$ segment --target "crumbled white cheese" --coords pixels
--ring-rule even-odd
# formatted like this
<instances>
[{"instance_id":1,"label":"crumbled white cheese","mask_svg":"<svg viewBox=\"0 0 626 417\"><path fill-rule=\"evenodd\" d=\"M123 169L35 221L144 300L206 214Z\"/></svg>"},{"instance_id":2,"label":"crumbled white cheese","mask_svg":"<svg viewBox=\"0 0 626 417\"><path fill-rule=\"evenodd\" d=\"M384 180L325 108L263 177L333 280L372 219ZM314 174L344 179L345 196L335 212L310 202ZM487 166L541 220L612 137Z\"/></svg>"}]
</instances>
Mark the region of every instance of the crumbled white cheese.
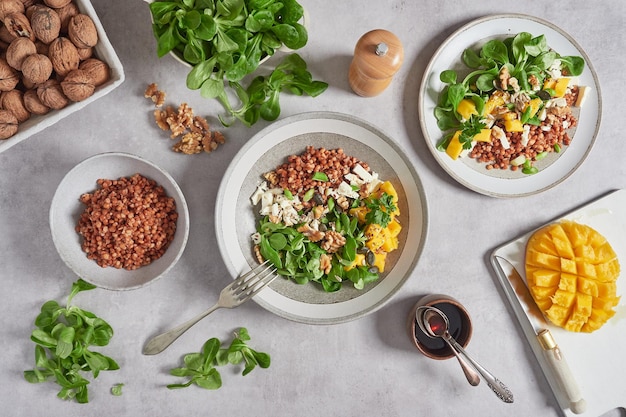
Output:
<instances>
[{"instance_id":1,"label":"crumbled white cheese","mask_svg":"<svg viewBox=\"0 0 626 417\"><path fill-rule=\"evenodd\" d=\"M493 126L492 130L496 138L501 142L502 146L505 150L510 148L510 144L508 140L504 131L498 126Z\"/></svg>"},{"instance_id":2,"label":"crumbled white cheese","mask_svg":"<svg viewBox=\"0 0 626 417\"><path fill-rule=\"evenodd\" d=\"M352 171L362 179L364 183L369 183L373 181L373 176L359 164L357 164L353 169Z\"/></svg>"},{"instance_id":3,"label":"crumbled white cheese","mask_svg":"<svg viewBox=\"0 0 626 417\"><path fill-rule=\"evenodd\" d=\"M357 199L359 196L358 192L354 191L350 185L344 181L342 181L339 185L337 189L338 194L341 195L351 198Z\"/></svg>"},{"instance_id":4,"label":"crumbled white cheese","mask_svg":"<svg viewBox=\"0 0 626 417\"><path fill-rule=\"evenodd\" d=\"M521 142L522 146L526 147L528 144L529 139L530 127L527 123L523 127L523 131L521 137Z\"/></svg>"}]
</instances>

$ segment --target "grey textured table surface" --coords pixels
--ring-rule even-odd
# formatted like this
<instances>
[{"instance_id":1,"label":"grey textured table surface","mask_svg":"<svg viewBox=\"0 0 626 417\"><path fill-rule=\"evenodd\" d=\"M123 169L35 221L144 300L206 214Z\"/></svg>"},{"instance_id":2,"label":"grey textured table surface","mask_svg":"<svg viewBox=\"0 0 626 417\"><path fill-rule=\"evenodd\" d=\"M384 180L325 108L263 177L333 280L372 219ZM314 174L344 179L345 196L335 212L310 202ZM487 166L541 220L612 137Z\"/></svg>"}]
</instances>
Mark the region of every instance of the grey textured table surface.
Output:
<instances>
[{"instance_id":1,"label":"grey textured table surface","mask_svg":"<svg viewBox=\"0 0 626 417\"><path fill-rule=\"evenodd\" d=\"M217 248L213 213L218 187L230 160L246 141L269 123L261 122L251 128L236 126L223 130L228 142L211 155L184 156L170 151L171 142L154 126L151 103L142 96L147 83L157 82L173 103L187 102L199 114L214 118L221 107L185 87L186 69L169 56L157 59L147 4L140 0L93 0L93 4L126 72L125 84L103 98L0 155L0 281L2 286L0 354L0 400L3 415L20 416L196 415L247 416L438 416L461 415L492 416L559 416L557 405L486 260L491 249L576 207L626 185L623 134L626 2L601 0L497 3L483 0L427 2L421 1L302 1L310 16L309 43L301 52L314 76L331 84L327 92L315 99L290 96L281 97L282 117L308 111L332 111L353 114L378 126L401 145L423 181L430 211L429 237L420 261L405 286L383 308L367 317L340 325L314 326L292 322L271 314L254 303L212 314L162 355L147 357L140 354L147 337L211 305L230 278ZM426 147L417 116L419 86L426 64L438 46L458 27L481 16L498 13L526 13L548 20L569 33L585 50L596 68L602 89L603 117L597 143L583 165L565 182L541 194L519 199L493 199L465 189L443 172ZM33 344L28 340L39 306L48 299L63 300L75 278L58 256L50 236L48 212L53 193L66 172L86 157L106 151L122 151L144 156L172 174L186 195L192 220L189 241L181 260L165 277L145 288L127 292L97 290L80 295L77 303L109 320L116 332L111 344L101 351L119 360L121 371L103 373L90 385L91 401L86 405L60 401L52 384L30 385L21 374L33 365ZM463 302L476 322L470 351L515 391L515 404L500 403L485 385L474 389L465 382L456 361L429 361L415 350L405 332L405 318L418 296L434 292L450 294ZM272 367L242 377L235 371L224 371L224 386L216 392L193 388L171 392L163 386L173 381L166 370L178 365L182 354L198 350L209 337L228 339L233 328L248 327L254 347L272 354ZM388 89L378 97L366 99L353 94L346 79L354 46L361 35L377 27L391 30L403 41L406 61ZM111 396L109 388L120 381L125 384L122 397Z\"/></svg>"}]
</instances>

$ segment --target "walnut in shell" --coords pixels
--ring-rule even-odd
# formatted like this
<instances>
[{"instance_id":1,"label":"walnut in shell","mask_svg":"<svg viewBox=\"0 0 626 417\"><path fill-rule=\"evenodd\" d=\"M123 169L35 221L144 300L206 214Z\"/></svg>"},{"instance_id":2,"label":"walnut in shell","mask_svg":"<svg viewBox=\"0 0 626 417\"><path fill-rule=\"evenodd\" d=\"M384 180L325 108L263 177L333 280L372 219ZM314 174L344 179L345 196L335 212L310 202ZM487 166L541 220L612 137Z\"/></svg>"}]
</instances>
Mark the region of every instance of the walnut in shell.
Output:
<instances>
[{"instance_id":1,"label":"walnut in shell","mask_svg":"<svg viewBox=\"0 0 626 417\"><path fill-rule=\"evenodd\" d=\"M56 9L59 8L66 6L67 4L72 2L72 0L44 0L44 3L48 6Z\"/></svg>"},{"instance_id":2,"label":"walnut in shell","mask_svg":"<svg viewBox=\"0 0 626 417\"><path fill-rule=\"evenodd\" d=\"M29 89L23 94L24 105L27 110L33 114L39 115L43 115L49 112L50 108L42 103L37 94L37 89Z\"/></svg>"},{"instance_id":3,"label":"walnut in shell","mask_svg":"<svg viewBox=\"0 0 626 417\"><path fill-rule=\"evenodd\" d=\"M48 57L42 54L36 54L29 55L22 63L22 75L24 79L33 85L37 85L42 83L49 79L52 73L53 69L52 63Z\"/></svg>"},{"instance_id":4,"label":"walnut in shell","mask_svg":"<svg viewBox=\"0 0 626 417\"><path fill-rule=\"evenodd\" d=\"M29 39L25 37L16 37L11 43L8 47L6 51L6 60L9 65L19 71L21 70L24 59L30 55L36 53L36 47L34 42Z\"/></svg>"},{"instance_id":5,"label":"walnut in shell","mask_svg":"<svg viewBox=\"0 0 626 417\"><path fill-rule=\"evenodd\" d=\"M79 68L87 73L92 80L95 86L99 86L103 84L109 80L110 76L110 67L104 62L96 58L90 58L80 63Z\"/></svg>"},{"instance_id":6,"label":"walnut in shell","mask_svg":"<svg viewBox=\"0 0 626 417\"><path fill-rule=\"evenodd\" d=\"M18 72L7 63L4 59L0 58L0 91L8 91L12 90L16 87L20 80Z\"/></svg>"},{"instance_id":7,"label":"walnut in shell","mask_svg":"<svg viewBox=\"0 0 626 417\"><path fill-rule=\"evenodd\" d=\"M4 20L5 17L12 13L24 13L25 9L24 4L19 0L0 0L0 20Z\"/></svg>"},{"instance_id":8,"label":"walnut in shell","mask_svg":"<svg viewBox=\"0 0 626 417\"><path fill-rule=\"evenodd\" d=\"M78 68L80 59L76 46L67 38L63 37L59 37L50 43L49 52L49 57L52 63L54 70L62 77L66 76L71 71Z\"/></svg>"},{"instance_id":9,"label":"walnut in shell","mask_svg":"<svg viewBox=\"0 0 626 417\"><path fill-rule=\"evenodd\" d=\"M61 21L61 33L67 34L68 30L69 22L72 17L80 13L79 9L74 2L71 2L66 5L59 8L55 8L55 10L59 16Z\"/></svg>"},{"instance_id":10,"label":"walnut in shell","mask_svg":"<svg viewBox=\"0 0 626 417\"><path fill-rule=\"evenodd\" d=\"M22 13L15 12L7 15L3 21L4 24L7 28L10 34L16 37L25 37L29 39L34 42L35 38L29 21L27 17Z\"/></svg>"},{"instance_id":11,"label":"walnut in shell","mask_svg":"<svg viewBox=\"0 0 626 417\"><path fill-rule=\"evenodd\" d=\"M57 110L63 108L69 104L69 100L64 94L61 87L59 82L54 79L50 79L45 82L37 87L37 94L42 103L49 108Z\"/></svg>"},{"instance_id":12,"label":"walnut in shell","mask_svg":"<svg viewBox=\"0 0 626 417\"><path fill-rule=\"evenodd\" d=\"M16 117L8 110L3 110L3 108L0 112L0 140L8 139L15 134L18 130L18 121Z\"/></svg>"},{"instance_id":13,"label":"walnut in shell","mask_svg":"<svg viewBox=\"0 0 626 417\"><path fill-rule=\"evenodd\" d=\"M10 91L2 93L1 103L3 109L8 110L15 116L19 124L29 119L31 114L26 108L24 104L23 97L23 93L19 90L15 89Z\"/></svg>"},{"instance_id":14,"label":"walnut in shell","mask_svg":"<svg viewBox=\"0 0 626 417\"><path fill-rule=\"evenodd\" d=\"M89 97L94 93L95 87L91 78L84 70L76 69L67 74L67 75L60 84L63 92L67 98L73 101L82 101Z\"/></svg>"},{"instance_id":15,"label":"walnut in shell","mask_svg":"<svg viewBox=\"0 0 626 417\"><path fill-rule=\"evenodd\" d=\"M96 27L92 19L88 16L84 14L77 14L70 19L68 30L68 35L71 41L79 48L89 48L95 46L98 41L98 35Z\"/></svg>"},{"instance_id":16,"label":"walnut in shell","mask_svg":"<svg viewBox=\"0 0 626 417\"><path fill-rule=\"evenodd\" d=\"M48 44L60 36L61 22L59 15L51 8L39 5L33 7L33 11L30 20L31 26L35 37L44 43Z\"/></svg>"}]
</instances>

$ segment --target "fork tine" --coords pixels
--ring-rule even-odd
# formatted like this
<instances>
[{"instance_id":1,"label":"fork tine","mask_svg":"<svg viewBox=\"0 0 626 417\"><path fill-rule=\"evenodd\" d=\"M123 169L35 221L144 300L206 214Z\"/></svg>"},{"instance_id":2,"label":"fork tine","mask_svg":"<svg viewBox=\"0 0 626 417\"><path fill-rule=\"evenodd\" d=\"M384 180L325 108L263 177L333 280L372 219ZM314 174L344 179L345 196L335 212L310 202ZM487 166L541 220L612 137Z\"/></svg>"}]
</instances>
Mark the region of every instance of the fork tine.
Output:
<instances>
[{"instance_id":1,"label":"fork tine","mask_svg":"<svg viewBox=\"0 0 626 417\"><path fill-rule=\"evenodd\" d=\"M263 271L251 278L240 287L233 289L233 294L239 302L243 302L253 297L254 296L272 282L278 275L273 273L277 271L272 265L268 265Z\"/></svg>"},{"instance_id":2,"label":"fork tine","mask_svg":"<svg viewBox=\"0 0 626 417\"><path fill-rule=\"evenodd\" d=\"M268 266L270 266L268 259L266 261L258 265L244 274L241 275L227 286L232 289L238 288L240 286L246 281L258 274L263 272L262 270Z\"/></svg>"}]
</instances>

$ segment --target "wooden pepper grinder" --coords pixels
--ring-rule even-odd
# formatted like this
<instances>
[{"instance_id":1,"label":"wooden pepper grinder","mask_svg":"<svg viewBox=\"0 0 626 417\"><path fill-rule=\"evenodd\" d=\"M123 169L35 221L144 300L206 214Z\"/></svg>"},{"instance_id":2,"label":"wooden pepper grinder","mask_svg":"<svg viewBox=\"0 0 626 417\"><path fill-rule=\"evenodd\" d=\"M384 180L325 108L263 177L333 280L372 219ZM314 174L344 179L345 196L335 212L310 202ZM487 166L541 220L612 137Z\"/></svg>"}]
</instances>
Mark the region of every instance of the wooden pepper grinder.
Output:
<instances>
[{"instance_id":1,"label":"wooden pepper grinder","mask_svg":"<svg viewBox=\"0 0 626 417\"><path fill-rule=\"evenodd\" d=\"M349 69L349 84L355 93L364 97L371 97L380 94L390 83L394 75L399 69L403 62L404 54L401 42L393 33L382 29L376 29L365 34L360 38L355 47L354 56Z\"/></svg>"}]
</instances>

